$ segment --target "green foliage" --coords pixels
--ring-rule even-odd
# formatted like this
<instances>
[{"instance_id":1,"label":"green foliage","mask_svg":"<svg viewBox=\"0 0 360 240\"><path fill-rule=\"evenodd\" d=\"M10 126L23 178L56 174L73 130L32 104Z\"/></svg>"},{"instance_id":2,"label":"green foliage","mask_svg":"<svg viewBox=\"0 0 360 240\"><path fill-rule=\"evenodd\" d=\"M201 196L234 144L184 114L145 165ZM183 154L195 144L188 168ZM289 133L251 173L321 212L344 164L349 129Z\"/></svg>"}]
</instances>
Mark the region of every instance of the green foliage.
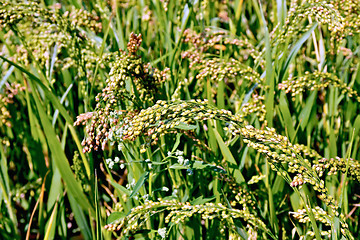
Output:
<instances>
[{"instance_id":1,"label":"green foliage","mask_svg":"<svg viewBox=\"0 0 360 240\"><path fill-rule=\"evenodd\" d=\"M360 170L359 103L360 70L359 55L360 4L359 0L297 1L120 1L98 2L75 0L58 3L52 1L28 2L0 0L0 23L0 235L0 239L131 239L359 239L359 194Z\"/></svg>"}]
</instances>

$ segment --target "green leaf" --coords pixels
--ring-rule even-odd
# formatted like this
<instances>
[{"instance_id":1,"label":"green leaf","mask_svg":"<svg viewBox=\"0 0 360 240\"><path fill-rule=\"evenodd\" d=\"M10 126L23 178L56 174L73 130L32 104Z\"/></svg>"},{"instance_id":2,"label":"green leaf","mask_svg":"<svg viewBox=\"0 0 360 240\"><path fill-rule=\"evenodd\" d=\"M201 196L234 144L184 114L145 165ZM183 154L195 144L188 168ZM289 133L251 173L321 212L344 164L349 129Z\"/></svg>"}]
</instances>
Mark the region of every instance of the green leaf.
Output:
<instances>
[{"instance_id":1,"label":"green leaf","mask_svg":"<svg viewBox=\"0 0 360 240\"><path fill-rule=\"evenodd\" d=\"M98 180L96 170L95 173L95 185L94 183L95 189L95 195L94 199L95 203L94 202L95 207L96 217L96 239L98 240L102 240L103 238L103 236L101 232L102 227L101 226L101 220L100 211L98 195Z\"/></svg>"},{"instance_id":2,"label":"green leaf","mask_svg":"<svg viewBox=\"0 0 360 240\"><path fill-rule=\"evenodd\" d=\"M210 198L205 198L202 196L201 196L197 198L191 202L191 205L202 205L208 202L209 202L213 201L216 197L215 196Z\"/></svg>"},{"instance_id":3,"label":"green leaf","mask_svg":"<svg viewBox=\"0 0 360 240\"><path fill-rule=\"evenodd\" d=\"M208 164L207 164L201 161L195 161L192 166L192 168L197 169L203 169L207 167L208 166L210 165Z\"/></svg>"},{"instance_id":4,"label":"green leaf","mask_svg":"<svg viewBox=\"0 0 360 240\"><path fill-rule=\"evenodd\" d=\"M116 189L124 194L126 194L128 196L132 193L127 189L119 184L112 180L110 180L110 184Z\"/></svg>"},{"instance_id":5,"label":"green leaf","mask_svg":"<svg viewBox=\"0 0 360 240\"><path fill-rule=\"evenodd\" d=\"M299 115L299 119L301 128L304 130L308 123L311 113L312 108L315 102L315 99L317 95L317 91L313 91L310 95L306 101L305 107L302 110Z\"/></svg>"},{"instance_id":6,"label":"green leaf","mask_svg":"<svg viewBox=\"0 0 360 240\"><path fill-rule=\"evenodd\" d=\"M197 128L197 125L192 125L181 122L179 124L174 127L181 130L193 130Z\"/></svg>"},{"instance_id":7,"label":"green leaf","mask_svg":"<svg viewBox=\"0 0 360 240\"><path fill-rule=\"evenodd\" d=\"M71 170L69 163L65 154L62 148L58 138L46 114L44 109L35 93L36 91L31 82L29 82L30 87L33 92L34 98L39 115L44 132L55 163L60 172L61 175L66 184L66 188L69 194L72 194L75 199L78 203L84 210L93 212L93 208L88 201L79 183L75 179L73 172Z\"/></svg>"},{"instance_id":8,"label":"green leaf","mask_svg":"<svg viewBox=\"0 0 360 240\"><path fill-rule=\"evenodd\" d=\"M54 239L56 223L56 218L58 206L58 202L56 202L53 210L49 220L47 223L46 228L45 237L44 235L44 240L53 239Z\"/></svg>"},{"instance_id":9,"label":"green leaf","mask_svg":"<svg viewBox=\"0 0 360 240\"><path fill-rule=\"evenodd\" d=\"M49 72L49 81L51 82L52 77L53 73L53 71L57 55L58 51L58 49L59 45L56 43L53 49L53 53L51 58L51 62Z\"/></svg>"},{"instance_id":10,"label":"green leaf","mask_svg":"<svg viewBox=\"0 0 360 240\"><path fill-rule=\"evenodd\" d=\"M133 189L133 190L130 195L129 197L131 198L137 194L137 193L143 185L148 178L149 176L149 172L144 172L140 177Z\"/></svg>"},{"instance_id":11,"label":"green leaf","mask_svg":"<svg viewBox=\"0 0 360 240\"><path fill-rule=\"evenodd\" d=\"M122 212L112 212L107 219L107 224L111 224L117 221L118 220L120 220L126 216L126 214Z\"/></svg>"},{"instance_id":12,"label":"green leaf","mask_svg":"<svg viewBox=\"0 0 360 240\"><path fill-rule=\"evenodd\" d=\"M70 84L69 86L63 95L60 100L60 104L63 104L66 98L73 86L73 84ZM54 113L52 124L54 127L59 113L59 111L57 108Z\"/></svg>"},{"instance_id":13,"label":"green leaf","mask_svg":"<svg viewBox=\"0 0 360 240\"><path fill-rule=\"evenodd\" d=\"M355 120L353 125L354 129L354 136L358 136L358 135L360 128L360 115L358 115Z\"/></svg>"},{"instance_id":14,"label":"green leaf","mask_svg":"<svg viewBox=\"0 0 360 240\"><path fill-rule=\"evenodd\" d=\"M58 109L61 114L64 118L68 125L69 129L76 144L83 161L88 177L90 178L91 173L90 172L90 167L88 162L83 152L82 151L82 147L79 139L75 130L73 126L73 122L70 117L66 110L63 106L59 101L57 97L53 94L49 88L43 84L41 80L31 73L22 67L11 61L0 55L0 58L7 62L21 71L29 76L30 79L38 84L44 92L47 99L51 101L54 106L54 108Z\"/></svg>"},{"instance_id":15,"label":"green leaf","mask_svg":"<svg viewBox=\"0 0 360 240\"><path fill-rule=\"evenodd\" d=\"M291 63L300 49L301 47L304 43L311 35L311 34L317 26L319 24L316 22L314 22L308 31L305 33L303 35L295 44L293 48L291 50L279 74L279 82L282 82L283 78L289 67Z\"/></svg>"},{"instance_id":16,"label":"green leaf","mask_svg":"<svg viewBox=\"0 0 360 240\"><path fill-rule=\"evenodd\" d=\"M269 87L269 88L266 93L266 100L265 104L266 114L266 119L270 128L271 127L273 126L274 104L274 99L275 81L273 68L272 57L272 50L270 40L270 36L269 32L265 18L262 5L260 1L258 1L259 7L259 11L261 18L261 22L263 27L265 44L265 61L266 83Z\"/></svg>"},{"instance_id":17,"label":"green leaf","mask_svg":"<svg viewBox=\"0 0 360 240\"><path fill-rule=\"evenodd\" d=\"M292 117L289 109L287 101L285 97L285 93L281 93L279 101L279 106L280 114L282 115L284 122L285 125L284 126L287 131L289 139L292 140L295 138L295 129L294 129Z\"/></svg>"},{"instance_id":18,"label":"green leaf","mask_svg":"<svg viewBox=\"0 0 360 240\"><path fill-rule=\"evenodd\" d=\"M16 227L17 224L17 220L16 215L12 208L11 203L11 197L8 193L10 192L9 185L9 178L7 170L8 169L5 155L2 143L0 141L0 150L1 156L0 154L1 160L1 174L2 172L0 179L0 207L1 205L2 200L4 200L10 218L12 222ZM17 234L17 228L15 227L14 229Z\"/></svg>"},{"instance_id":19,"label":"green leaf","mask_svg":"<svg viewBox=\"0 0 360 240\"><path fill-rule=\"evenodd\" d=\"M47 203L47 211L51 211L49 210L54 206L57 201L58 196L59 196L62 194L63 190L61 180L61 176L59 170L54 163L53 177L52 175L52 177L51 184L48 196Z\"/></svg>"},{"instance_id":20,"label":"green leaf","mask_svg":"<svg viewBox=\"0 0 360 240\"><path fill-rule=\"evenodd\" d=\"M86 216L81 208L72 195L68 194L68 198L71 208L72 212L74 215L75 220L81 232L81 233L85 240L93 240L91 230L87 219Z\"/></svg>"},{"instance_id":21,"label":"green leaf","mask_svg":"<svg viewBox=\"0 0 360 240\"><path fill-rule=\"evenodd\" d=\"M175 144L174 145L171 151L172 152L174 152L177 148L179 146L182 133L177 133L176 138Z\"/></svg>"},{"instance_id":22,"label":"green leaf","mask_svg":"<svg viewBox=\"0 0 360 240\"><path fill-rule=\"evenodd\" d=\"M185 166L177 163L172 165L168 168L175 169L189 169L189 167L187 166Z\"/></svg>"},{"instance_id":23,"label":"green leaf","mask_svg":"<svg viewBox=\"0 0 360 240\"><path fill-rule=\"evenodd\" d=\"M309 190L305 187L303 188L307 191L304 191L308 194L304 197L306 197L306 202L305 206L306 212L308 215L310 219L311 225L315 234L315 236L317 240L321 240L321 236L320 231L317 225L317 222L314 215L313 210L312 212L313 207L311 205L311 201L308 196Z\"/></svg>"},{"instance_id":24,"label":"green leaf","mask_svg":"<svg viewBox=\"0 0 360 240\"><path fill-rule=\"evenodd\" d=\"M286 16L286 0L276 0L277 4L276 3L278 23L280 24L280 28L281 27L284 25Z\"/></svg>"},{"instance_id":25,"label":"green leaf","mask_svg":"<svg viewBox=\"0 0 360 240\"><path fill-rule=\"evenodd\" d=\"M0 89L1 89L7 80L14 70L15 69L14 66L11 66L0 82Z\"/></svg>"},{"instance_id":26,"label":"green leaf","mask_svg":"<svg viewBox=\"0 0 360 240\"><path fill-rule=\"evenodd\" d=\"M230 150L226 145L218 132L215 128L213 128L214 130L215 136L218 143L221 151L224 157L230 164L234 166L235 167L231 167L234 168L234 176L237 183L244 183L245 181L245 180L241 172L240 172L238 164L234 158Z\"/></svg>"}]
</instances>

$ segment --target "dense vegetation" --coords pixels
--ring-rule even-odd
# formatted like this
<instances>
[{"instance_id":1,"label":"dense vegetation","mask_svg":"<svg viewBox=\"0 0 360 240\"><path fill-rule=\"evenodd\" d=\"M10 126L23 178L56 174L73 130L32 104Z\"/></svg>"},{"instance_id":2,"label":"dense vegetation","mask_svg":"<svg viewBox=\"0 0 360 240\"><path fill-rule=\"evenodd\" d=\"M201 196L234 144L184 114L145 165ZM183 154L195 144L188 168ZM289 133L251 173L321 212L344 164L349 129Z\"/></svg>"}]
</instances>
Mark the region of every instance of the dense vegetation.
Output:
<instances>
[{"instance_id":1,"label":"dense vegetation","mask_svg":"<svg viewBox=\"0 0 360 240\"><path fill-rule=\"evenodd\" d=\"M59 3L49 0L36 2L0 0L0 235L1 239L290 239L360 239L359 219L360 143L360 96L357 90L360 85L360 2L356 0L258 1L254 0L194 1L143 0L139 1L92 1L70 0Z\"/></svg>"}]
</instances>

